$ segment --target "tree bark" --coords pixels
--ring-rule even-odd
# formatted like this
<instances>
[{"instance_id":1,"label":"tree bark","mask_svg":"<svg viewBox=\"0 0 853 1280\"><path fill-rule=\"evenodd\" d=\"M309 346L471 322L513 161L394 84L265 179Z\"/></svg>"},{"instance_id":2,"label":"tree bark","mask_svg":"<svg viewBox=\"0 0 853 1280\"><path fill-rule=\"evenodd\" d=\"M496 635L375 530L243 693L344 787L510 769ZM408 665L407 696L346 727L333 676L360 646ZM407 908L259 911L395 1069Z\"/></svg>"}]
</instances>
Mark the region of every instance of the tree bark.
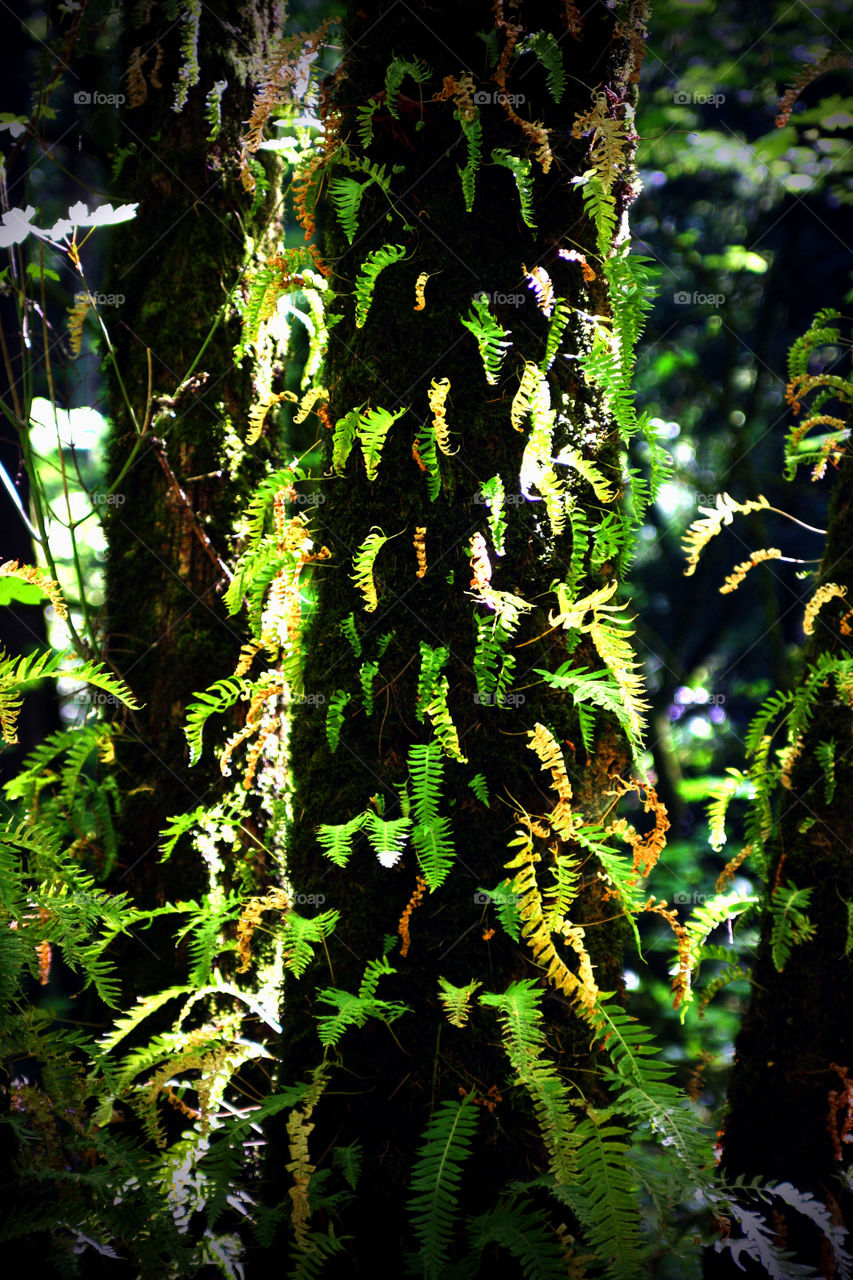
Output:
<instances>
[{"instance_id":1,"label":"tree bark","mask_svg":"<svg viewBox=\"0 0 853 1280\"><path fill-rule=\"evenodd\" d=\"M310 1153L318 1169L330 1169L332 1149L360 1142L365 1161L355 1200L341 1211L337 1231L349 1235L341 1276L397 1273L413 1243L405 1209L413 1161L429 1117L441 1102L472 1094L478 1102L479 1138L458 1197L463 1214L493 1207L513 1179L532 1179L547 1168L547 1157L529 1106L512 1085L494 1011L476 1004L465 1027L450 1026L437 999L439 975L460 987L474 979L494 993L542 971L499 927L477 891L503 882L520 814L543 815L555 807L550 777L528 745L536 723L547 723L567 760L576 807L594 822L612 802L612 774L629 770L629 748L614 719L601 717L588 759L570 701L542 684L535 667L556 667L566 653L565 632L547 622L553 580L566 578L572 535L552 536L541 501L521 497L518 478L527 436L509 423L524 359L540 362L549 323L525 277L536 265L547 269L558 295L584 312L607 316L612 308L602 273L585 285L578 262L560 257L561 247L597 258L595 234L571 179L588 168L589 139L572 138L573 120L591 106L590 89L604 83L614 117L632 100L635 43L620 38L608 7L594 4L574 34L567 30L573 6L438 3L418 12L408 6L353 0L344 18L345 54L327 97L348 149L393 174L390 203L374 183L363 194L353 243L347 241L328 193L354 170L335 156L325 170L318 212L323 259L332 267L333 317L324 379L333 423L358 406L406 412L392 424L372 479L356 443L341 476L333 476L332 442L326 434L327 475L310 533L332 556L318 567L316 609L305 643L304 700L292 729L293 816L287 841L287 875L294 892L340 913L339 924L302 977L285 982L280 1080L309 1080L324 1056L317 1038L318 989L358 991L367 963L383 956L383 938L411 940L388 954L395 974L381 978L377 994L410 1010L391 1025L375 1019L349 1031L329 1059L328 1083L311 1115ZM404 816L408 752L431 737L429 718L415 714L422 645L446 648L447 703L466 762L445 757L441 812L451 820L457 858L448 877L435 891L418 895L418 863L410 846L393 866L382 866L361 835L345 870L326 860L314 834L318 824L341 823L372 807L389 819ZM493 586L533 602L507 649L518 658L510 696L503 706L479 695L473 669L477 618L488 617L473 586L472 537L483 536L493 565ZM492 39L498 56L534 31L550 32L559 43L567 84L559 104L549 96L543 67L531 53L501 62L516 115L549 128L554 161L547 173L534 160L533 231L524 220L513 174L490 158L496 148L533 158L531 140L501 102L486 54ZM577 441L608 478L621 476L620 444L601 396L582 379L575 359L559 358L550 372L552 403L562 403L553 448ZM593 1104L607 1101L591 1068L590 1030L562 993L544 995L548 1049L559 1070ZM624 921L605 906L606 888L590 864L571 922L589 926L586 939L601 990L620 987ZM440 456L441 492L432 502L412 442L430 417L429 385L449 378L446 414L454 454ZM457 82L470 71L484 132L473 210L466 212L458 171L468 158L448 76ZM460 322L483 290L512 343L499 377L489 386L474 337ZM353 283L368 253L387 243L403 245L407 255L379 275L366 323L355 326ZM373 528L389 536L375 560L377 607L370 612L352 580L354 555ZM499 474L508 493L505 555L496 555L479 487ZM283 1122L271 1130L270 1179L284 1200L294 1183L284 1171L290 1137ZM395 105L386 92L386 72L394 56L427 64L423 84L404 77ZM338 748L332 754L325 730L326 710L336 689L348 696ZM612 562L593 568L586 559L581 593L605 586L615 576ZM359 670L378 660L373 711L365 711ZM358 144L358 109L373 102L372 141L363 153ZM629 155L615 193L620 215L631 200ZM602 511L585 483L575 497L596 522ZM485 776L491 805L478 801L468 783L477 773ZM357 656L340 627L351 614L362 651ZM419 574L414 539L423 529L427 572ZM601 667L593 648L584 641L575 661ZM570 322L564 350L577 353L577 324ZM424 307L416 306L415 279L425 271Z\"/></svg>"}]
</instances>

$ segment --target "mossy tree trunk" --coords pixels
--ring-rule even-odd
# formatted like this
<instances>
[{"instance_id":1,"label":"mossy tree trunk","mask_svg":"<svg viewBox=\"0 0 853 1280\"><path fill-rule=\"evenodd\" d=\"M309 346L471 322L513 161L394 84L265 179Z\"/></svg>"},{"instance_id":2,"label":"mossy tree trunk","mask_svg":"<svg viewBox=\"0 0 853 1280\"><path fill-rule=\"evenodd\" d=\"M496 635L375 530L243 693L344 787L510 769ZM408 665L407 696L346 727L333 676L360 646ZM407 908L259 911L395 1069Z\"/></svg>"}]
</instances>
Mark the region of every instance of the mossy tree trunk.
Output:
<instances>
[{"instance_id":1,"label":"mossy tree trunk","mask_svg":"<svg viewBox=\"0 0 853 1280\"><path fill-rule=\"evenodd\" d=\"M567 632L548 620L558 607L552 584L569 580L575 555L575 598L609 586L618 572L615 556L592 562L577 521L556 532L534 479L519 480L532 432L524 413L514 429L509 413L527 362L542 364L555 313L533 288L534 269L543 268L570 315L558 355L546 374L555 416L549 455L569 446L619 490L622 448L606 398L583 376L577 356L589 338L582 317L612 314L595 231L573 179L590 168L590 135L572 137L574 120L599 100L609 120L629 121L643 8L631 11L632 40L604 4L592 5L581 23L572 5L438 2L424 9L373 0L351 0L344 19L345 55L328 94L329 121L345 144L323 170L317 220L335 299L324 380L337 442L345 436L339 421L355 409L396 413L377 464L357 438L335 475L331 432L325 436L327 468L310 534L332 554L318 567L316 609L305 642L304 699L292 731L293 812L286 867L296 900L340 913L337 925L300 978L287 977L283 1006L281 1082L315 1079L316 1106L302 1105L312 1164L330 1170L335 1149L359 1143L365 1160L357 1190L335 1229L350 1236L341 1275L395 1275L415 1243L405 1210L413 1161L430 1115L442 1102L474 1097L480 1132L457 1199L463 1215L493 1208L513 1179L530 1180L549 1168L549 1156L529 1102L512 1080L494 1009L478 1005L478 995L544 974L522 942L507 936L479 889L511 889L510 844L527 814L545 886L557 853L581 848L554 835L555 778L530 747L535 726L546 725L567 763L574 812L594 824L614 802L613 775L630 772L630 750L615 718L601 714L587 754L572 701L543 683L536 668L555 669L568 655ZM332 865L316 840L317 825L345 823L362 813L404 820L415 795L410 749L444 736L439 808L456 851L448 876L429 872L426 832L408 830L415 844L379 857L361 831L346 866ZM556 1070L591 1105L605 1105L608 1093L593 1073L592 1034L569 995L579 961L569 944L554 938L567 976L563 991L542 987L547 1049ZM367 965L384 955L395 971L379 979L376 996L408 1007L402 1017L349 1027L320 1078L312 1075L323 1059L316 1019L335 1006L318 1001L318 989L358 993ZM620 988L624 926L590 857L570 920L582 927L600 990ZM526 601L496 663L515 658L511 681L492 691L475 658L479 624L494 630L500 591ZM293 1186L297 1236L307 1230L303 1175L283 1172L300 1126L294 1114L271 1133L270 1175L284 1200ZM484 293L509 343L500 371L488 378L474 334L461 323ZM334 207L347 179L366 180L352 158L385 168L391 194L367 182L350 243ZM385 245L401 245L406 255L379 273L366 321L357 325L352 287L367 256ZM608 509L581 475L561 472L562 502L596 528ZM445 378L448 451L434 450L440 481L430 497L431 390ZM439 1003L439 976L457 987L478 983L466 1025L451 1026ZM536 52L517 52L536 32L557 50L566 78L556 102ZM472 209L467 212L460 173L471 155L462 125L476 118L483 131ZM386 536L372 567L376 602L354 584L354 556L376 530ZM631 201L632 141L628 127L611 188L617 222ZM505 489L505 543L490 527L481 487L498 475ZM493 153L529 163L533 189L529 212L522 204L514 175ZM425 648L445 651L431 697L418 698ZM328 710L336 696L345 705L336 748L327 737ZM574 652L576 665L601 669L602 661L586 635ZM397 90L385 84L394 57L409 62ZM359 142L359 112L373 103L369 144ZM486 781L488 806L469 784L478 774ZM326 1229L325 1214L315 1212L310 1228ZM445 703L459 741L442 723ZM428 272L419 306L415 281ZM586 280L579 254L595 272Z\"/></svg>"},{"instance_id":2,"label":"mossy tree trunk","mask_svg":"<svg viewBox=\"0 0 853 1280\"><path fill-rule=\"evenodd\" d=\"M777 824L769 851L768 887L783 893L789 884L811 892L810 902L797 904L814 926L813 936L794 944L781 969L774 962L773 919L766 913L754 965L751 1002L738 1038L722 1144L721 1170L729 1182L738 1177L769 1183L790 1183L802 1195L805 1214L792 1209L791 1197L758 1207L776 1243L826 1277L837 1275L837 1263L825 1235L810 1223L807 1196L825 1206L832 1223L853 1227L853 1200L849 1188L853 1110L853 971L850 954L850 904L853 900L853 809L850 802L850 694L830 674L819 683L810 723L795 751L787 789L779 788ZM804 654L804 680L821 659L850 659L850 639L839 626L853 591L853 473L849 455L843 458L829 513L827 544L817 581L845 587L848 599L831 599L820 610ZM708 1253L705 1271L710 1278L743 1275L727 1254ZM816 748L834 741L834 771L829 773Z\"/></svg>"},{"instance_id":3,"label":"mossy tree trunk","mask_svg":"<svg viewBox=\"0 0 853 1280\"><path fill-rule=\"evenodd\" d=\"M178 22L164 4L126 9L121 46L126 102L120 111L117 144L129 149L120 178L120 199L140 202L136 220L116 238L109 291L122 297L112 330L120 377L136 421L116 380L112 382L107 620L111 659L145 707L126 722L117 753L123 784L122 857L116 883L144 907L205 892L205 867L195 851L180 844L167 864L160 862L157 837L168 818L215 799L219 772L211 752L190 772L183 728L186 707L194 692L231 673L242 637L221 604L237 517L270 462L269 436L250 449L243 447L252 397L251 362L234 363L241 325L233 308L216 324L222 305L236 287L250 245L262 244L269 217L269 200L248 200L239 178L240 139L271 40L277 37L275 4L246 5L237 0L182 6Z\"/></svg>"}]
</instances>

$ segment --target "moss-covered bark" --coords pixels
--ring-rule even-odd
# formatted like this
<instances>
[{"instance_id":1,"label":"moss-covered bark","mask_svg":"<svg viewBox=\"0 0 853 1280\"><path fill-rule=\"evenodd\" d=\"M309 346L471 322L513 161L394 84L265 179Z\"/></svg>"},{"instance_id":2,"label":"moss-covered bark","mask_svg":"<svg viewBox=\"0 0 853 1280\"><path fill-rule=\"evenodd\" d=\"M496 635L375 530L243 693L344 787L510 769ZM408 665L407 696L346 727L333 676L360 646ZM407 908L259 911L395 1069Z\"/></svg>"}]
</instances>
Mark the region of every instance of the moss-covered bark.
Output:
<instances>
[{"instance_id":1,"label":"moss-covered bark","mask_svg":"<svg viewBox=\"0 0 853 1280\"><path fill-rule=\"evenodd\" d=\"M118 142L131 150L121 171L120 198L139 201L137 219L116 240L109 289L123 298L112 332L122 384L137 421L132 420L119 385L112 381L109 475L115 490L110 506L107 604L110 656L145 707L127 722L118 750L124 796L120 884L144 907L197 894L206 888L205 868L195 852L179 846L169 863L161 864L156 843L167 818L216 797L217 763L209 754L191 773L182 726L191 694L231 672L242 636L225 615L220 596L227 582L221 563L231 553L236 517L268 465L269 443L243 449L252 392L250 361L234 364L233 351L241 331L234 310L214 324L269 218L268 202L248 200L239 180L240 137L251 110L254 82L275 30L275 5L218 0L174 13L165 5L127 9L121 56L127 71ZM218 81L221 89L221 124L216 131L204 102Z\"/></svg>"},{"instance_id":2,"label":"moss-covered bark","mask_svg":"<svg viewBox=\"0 0 853 1280\"><path fill-rule=\"evenodd\" d=\"M410 1011L390 1026L377 1019L345 1033L311 1123L310 1153L318 1169L331 1168L333 1148L361 1143L365 1162L357 1193L336 1229L351 1236L339 1275L396 1274L414 1242L404 1208L413 1160L429 1115L441 1101L472 1093L479 1102L479 1136L459 1199L463 1214L493 1207L512 1179L533 1179L549 1165L531 1108L511 1079L494 1012L476 1005L465 1028L450 1026L438 1002L438 977L502 993L511 981L541 974L477 895L502 883L519 814L543 815L557 799L528 739L538 721L550 726L568 762L576 806L593 822L612 801L607 780L630 767L626 740L605 715L599 720L594 755L587 759L570 702L543 685L534 668L556 668L565 653L565 632L548 626L552 582L568 577L572 536L552 537L542 502L521 498L518 477L528 432L513 430L508 413L526 360L541 361L548 327L524 271L545 266L558 296L586 313L610 314L602 273L585 286L579 264L558 256L560 247L596 255L595 236L571 179L588 167L588 140L570 136L576 114L590 107L590 86L608 85L615 114L628 97L632 46L617 36L606 5L593 5L576 37L566 30L567 5L524 3L496 22L493 4L441 1L427 9L357 0L347 6L345 56L329 96L350 151L393 174L391 202L372 184L361 199L357 233L350 246L334 212L327 184L360 174L336 158L324 171L318 219L336 298L325 377L333 422L358 406L406 412L390 426L375 479L369 480L357 442L342 475L325 480L311 535L332 554L319 568L316 610L306 641L304 705L294 723L291 746L295 793L287 853L287 874L297 894L321 895L322 909L340 911L339 924L303 977L285 984L281 1081L305 1080L322 1059L315 1018L330 1008L317 1002L318 987L357 992L367 962L381 957L417 887L418 864L411 846L393 867L382 866L361 835L345 870L325 859L314 835L317 824L343 822L373 805L398 818L410 746L433 736L429 718L416 716L421 643L447 648L448 705L466 762L445 758L441 812L451 820L457 859L447 880L417 905L409 918L410 947L389 953L396 975L380 979L378 996L405 1002ZM534 231L524 223L513 175L489 159L494 148L533 159L531 140L498 102L479 99L483 139L473 210L466 214L459 175L468 153L452 97L435 100L444 83L469 71L479 93L497 94L486 52L537 31L551 32L560 42L567 86L559 104L549 95L542 67L532 52L508 63L506 88L523 120L545 122L556 158L547 174L534 159ZM504 707L478 697L473 670L477 620L490 614L472 599L471 537L485 536L494 570L492 586L532 602L508 648L518 659L510 698ZM552 400L559 408L553 451L571 443L619 484L619 442L599 393L584 383L575 360L561 357L551 371ZM591 1073L590 1031L563 993L545 994L549 1054L586 1100L603 1102L602 1086ZM599 987L611 991L620 985L623 930L591 865L571 920L584 925ZM441 493L432 502L411 445L429 419L430 380L450 380L445 412L455 454L440 457ZM483 290L512 342L499 379L489 386L474 336L459 322ZM354 326L352 287L366 255L385 243L404 245L407 258L381 272L365 326ZM370 612L351 579L354 555L374 525L391 537L375 560L378 607ZM505 555L495 554L479 486L498 473L509 496ZM430 70L422 85L405 76L394 111L386 95L386 72L394 56L422 60ZM331 754L323 721L335 689L350 694L338 748ZM379 662L372 715L364 711L358 670L391 634ZM286 1197L287 1136L283 1125L273 1133L271 1176ZM367 153L357 143L357 109L377 102ZM587 565L583 591L609 583L615 567ZM586 483L574 495L595 525L602 510ZM352 612L363 650L357 657L340 627ZM427 572L419 578L413 535L424 527ZM468 781L481 772L488 783L490 808L475 798ZM573 311L563 350L576 353L580 327ZM576 650L577 665L601 666L592 647ZM416 310L415 280L426 271L425 308ZM625 183L615 192L621 210L631 194Z\"/></svg>"},{"instance_id":3,"label":"moss-covered bark","mask_svg":"<svg viewBox=\"0 0 853 1280\"><path fill-rule=\"evenodd\" d=\"M795 944L781 972L773 964L770 915L765 917L754 967L751 1003L739 1034L722 1143L722 1170L729 1181L738 1177L788 1183L827 1207L833 1222L853 1226L853 1200L845 1184L851 1168L849 1071L853 1070L853 974L850 955L849 903L853 902L853 811L850 804L850 705L840 697L834 679L828 678L817 696L811 721L791 770L789 790L780 789L777 833L772 844L768 878L769 889L790 883L812 892L807 914L815 927L813 939ZM845 457L830 508L827 543L817 582L853 589L853 473ZM798 1262L812 1265L822 1277L838 1274L827 1239L805 1217L777 1199L768 1217L779 1244L792 1250ZM804 679L819 657L849 658L851 645L837 624L848 608L846 601L832 600L821 611L804 655ZM726 1255L708 1254L705 1273L715 1278L742 1275ZM835 785L833 794L815 748L835 740Z\"/></svg>"}]
</instances>

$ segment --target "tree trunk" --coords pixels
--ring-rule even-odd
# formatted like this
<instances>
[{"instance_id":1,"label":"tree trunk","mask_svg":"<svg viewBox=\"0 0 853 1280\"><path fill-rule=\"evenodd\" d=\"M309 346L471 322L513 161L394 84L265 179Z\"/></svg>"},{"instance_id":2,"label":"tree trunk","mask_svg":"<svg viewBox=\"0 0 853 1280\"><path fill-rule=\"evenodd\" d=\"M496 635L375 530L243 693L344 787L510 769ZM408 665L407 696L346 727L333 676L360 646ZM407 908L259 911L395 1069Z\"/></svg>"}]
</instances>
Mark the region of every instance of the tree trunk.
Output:
<instances>
[{"instance_id":1,"label":"tree trunk","mask_svg":"<svg viewBox=\"0 0 853 1280\"><path fill-rule=\"evenodd\" d=\"M571 653L571 637L548 614L560 612L552 584L573 579L574 599L608 586L618 573L615 555L591 562L581 517L593 529L609 509L577 470L547 505L545 471L530 473L532 423L524 412L510 416L526 361L539 366L554 322L548 280L569 314L559 354L546 375L555 416L549 457L568 445L618 490L621 447L609 399L582 374L578 357L589 340L582 316L612 314L596 229L572 180L590 168L590 136L571 136L575 118L592 107L600 84L601 131L630 116L643 9L628 18L636 38L621 38L609 8L595 4L580 23L572 4L435 3L427 9L357 0L347 6L345 58L329 91L327 124L345 144L322 170L318 217L335 300L324 379L334 436L325 433L327 475L309 531L331 556L318 566L316 611L306 637L302 703L292 729L293 814L287 845L287 875L296 898L340 915L303 975L285 982L281 1081L314 1081L313 1094L271 1133L270 1177L295 1206L288 1234L310 1248L306 1166L297 1161L298 1135L309 1131L310 1164L330 1170L333 1151L359 1142L365 1162L354 1200L335 1209L336 1233L349 1235L341 1276L392 1275L415 1244L405 1208L413 1162L436 1108L466 1096L475 1103L480 1132L455 1200L465 1215L489 1211L517 1179L532 1180L549 1169L548 1145L523 1090L513 1087L494 1009L478 1003L479 996L543 974L523 944L503 931L481 888L513 901L510 845L520 829L541 860L540 890L560 854L583 852L555 810L557 776L532 749L535 726L546 725L571 779L573 813L591 825L614 803L613 775L631 768L626 736L612 716L600 715L587 754L572 701L543 683L535 668L555 669ZM590 1023L578 1015L579 955L556 936L563 987L541 986L547 1051L556 1073L593 1107L606 1105L606 1090L593 1074ZM585 943L601 991L620 988L624 921L587 853L582 888L571 907L571 925L586 927ZM315 1018L334 1009L317 991L359 992L368 965L387 954L392 972L379 978L375 996L408 1008L396 1021L388 1009L345 1031L340 1049L321 1050ZM447 878L425 851L436 823L418 812L412 748L438 742L429 763L441 762L438 811L456 851ZM497 690L476 658L478 630L493 629L509 596L519 598L519 620L495 661L514 656ZM483 293L510 346L489 370L466 320ZM379 273L367 317L354 314L352 291L362 265L385 244L406 250ZM346 415L354 410L394 413L379 459L359 431L346 460ZM565 72L565 89L555 102L537 54L511 52L535 31L552 36ZM347 866L326 859L315 834L319 824L344 824L365 813ZM346 179L364 181L368 165L384 166L391 193L367 181L349 238L339 214ZM632 196L630 126L612 164L613 214L620 220ZM466 1025L450 1025L439 1001L440 977L459 987L477 983ZM378 855L364 833L381 829L380 816L407 829L415 846ZM490 527L482 487L498 475L504 486L505 541ZM481 156L467 212L463 192L472 121L482 126ZM377 530L386 538L359 589L353 559ZM530 162L531 206L501 156ZM602 663L586 632L574 652L575 666L601 669ZM372 112L369 142L359 141L360 109ZM385 76L394 58L407 61L396 86ZM445 390L446 439L434 400ZM329 1222L323 1209L309 1220L312 1232ZM489 804L470 784L483 777Z\"/></svg>"},{"instance_id":2,"label":"tree trunk","mask_svg":"<svg viewBox=\"0 0 853 1280\"><path fill-rule=\"evenodd\" d=\"M766 912L754 967L750 1006L738 1036L722 1145L722 1172L729 1182L737 1177L794 1185L793 1205L804 1204L809 1217L793 1208L791 1196L758 1207L775 1242L826 1278L839 1274L827 1236L813 1225L814 1207L805 1203L810 1196L826 1207L832 1223L853 1226L853 1201L850 1190L853 1042L853 979L850 961L850 905L853 900L853 819L848 786L850 722L849 674L838 676L827 666L825 679L818 680L809 725L795 746L787 778L777 792L778 813L769 844L768 892L784 893L788 885L812 892L809 904L799 904L814 927L814 936L794 943L786 960L774 948L773 917ZM845 588L849 599L853 581L853 470L844 456L829 513L827 545L817 581ZM803 696L817 663L849 659L849 643L838 623L849 607L846 600L831 598L820 610L804 655L805 665L798 691ZM708 1253L705 1273L713 1278L743 1275L728 1254ZM834 740L834 777L831 781L818 747Z\"/></svg>"},{"instance_id":3,"label":"tree trunk","mask_svg":"<svg viewBox=\"0 0 853 1280\"><path fill-rule=\"evenodd\" d=\"M180 844L168 863L161 864L157 839L168 817L211 802L217 793L218 769L211 753L190 773L183 727L186 707L194 692L231 673L241 636L225 614L221 599L236 521L248 494L264 473L271 449L266 438L248 450L244 445L253 395L249 362L232 359L241 328L233 312L214 324L245 263L248 243L261 244L269 218L268 200L248 201L239 179L239 142L274 25L274 4L247 6L240 0L216 0L211 4L185 6L177 24L157 5L145 7L143 27L134 27L128 9L122 43L126 104L120 109L119 146L133 148L121 175L121 199L140 201L133 228L117 236L109 291L121 297L113 326L117 364L135 421L115 380L112 385L107 609L111 659L145 707L127 722L117 755L123 778L122 865L117 884L145 907L202 893L207 887L205 866L195 851ZM222 124L215 126L208 100L219 85Z\"/></svg>"}]
</instances>

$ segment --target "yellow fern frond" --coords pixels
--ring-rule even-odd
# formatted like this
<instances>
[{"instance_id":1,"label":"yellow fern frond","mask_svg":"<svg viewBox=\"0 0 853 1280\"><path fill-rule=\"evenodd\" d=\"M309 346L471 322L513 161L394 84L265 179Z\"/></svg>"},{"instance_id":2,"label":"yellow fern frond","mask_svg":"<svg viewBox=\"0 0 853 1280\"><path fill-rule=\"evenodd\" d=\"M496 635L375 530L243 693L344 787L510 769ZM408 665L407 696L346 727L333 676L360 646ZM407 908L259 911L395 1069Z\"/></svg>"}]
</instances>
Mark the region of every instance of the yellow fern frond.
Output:
<instances>
[{"instance_id":1,"label":"yellow fern frond","mask_svg":"<svg viewBox=\"0 0 853 1280\"><path fill-rule=\"evenodd\" d=\"M372 526L377 531L369 533L360 545L353 559L355 573L351 577L364 599L364 607L366 612L374 612L378 606L378 598L373 573L373 564L380 549L390 539L376 526Z\"/></svg>"},{"instance_id":2,"label":"yellow fern frond","mask_svg":"<svg viewBox=\"0 0 853 1280\"><path fill-rule=\"evenodd\" d=\"M553 284L548 273L544 267L537 265L529 271L523 263L521 268L527 277L529 287L533 289L538 307L546 317L550 317L553 313L555 302L555 297Z\"/></svg>"},{"instance_id":3,"label":"yellow fern frond","mask_svg":"<svg viewBox=\"0 0 853 1280\"><path fill-rule=\"evenodd\" d=\"M544 769L551 771L552 785L558 796L558 805L547 815L556 833L564 839L571 839L573 824L571 804L573 796L572 788L567 773L564 758L560 747L553 735L547 727L538 722L533 730L528 730L529 743L528 748L535 751Z\"/></svg>"},{"instance_id":4,"label":"yellow fern frond","mask_svg":"<svg viewBox=\"0 0 853 1280\"><path fill-rule=\"evenodd\" d=\"M441 452L450 457L459 450L450 448L449 432L446 421L445 401L450 389L450 380L446 377L439 380L433 379L428 392L428 397L430 410L433 415L433 422L436 443Z\"/></svg>"},{"instance_id":5,"label":"yellow fern frond","mask_svg":"<svg viewBox=\"0 0 853 1280\"><path fill-rule=\"evenodd\" d=\"M80 297L73 307L67 309L68 313L67 329L72 357L76 358L81 354L83 330L85 318L92 306L91 302L88 297Z\"/></svg>"},{"instance_id":6,"label":"yellow fern frond","mask_svg":"<svg viewBox=\"0 0 853 1280\"><path fill-rule=\"evenodd\" d=\"M597 464L590 460L585 459L577 450L568 447L561 450L555 459L556 462L569 466L582 475L592 487L595 494L599 501L606 504L612 502L616 496L616 491L603 475Z\"/></svg>"},{"instance_id":7,"label":"yellow fern frond","mask_svg":"<svg viewBox=\"0 0 853 1280\"><path fill-rule=\"evenodd\" d=\"M417 556L418 566L416 577L423 578L428 570L425 545L426 526L417 526L415 530L414 539L414 548Z\"/></svg>"},{"instance_id":8,"label":"yellow fern frond","mask_svg":"<svg viewBox=\"0 0 853 1280\"><path fill-rule=\"evenodd\" d=\"M318 400L327 400L329 393L324 387L313 387L306 392L299 404L299 408L294 417L294 424L300 424L304 422Z\"/></svg>"},{"instance_id":9,"label":"yellow fern frond","mask_svg":"<svg viewBox=\"0 0 853 1280\"><path fill-rule=\"evenodd\" d=\"M777 548L758 549L751 554L750 558L739 563L727 577L719 589L720 594L727 594L736 590L743 581L751 568L759 564L770 560L782 558L783 552Z\"/></svg>"},{"instance_id":10,"label":"yellow fern frond","mask_svg":"<svg viewBox=\"0 0 853 1280\"><path fill-rule=\"evenodd\" d=\"M626 121L612 115L607 96L599 89L593 97L593 105L588 111L577 116L572 127L572 137L578 139L591 132L593 136L590 151L590 158L604 187L607 192L618 176L626 160L628 141Z\"/></svg>"},{"instance_id":11,"label":"yellow fern frond","mask_svg":"<svg viewBox=\"0 0 853 1280\"><path fill-rule=\"evenodd\" d=\"M531 406L538 392L543 376L537 365L531 362L526 362L519 387L513 399L510 412L511 425L518 431L522 431L524 419L531 410Z\"/></svg>"},{"instance_id":12,"label":"yellow fern frond","mask_svg":"<svg viewBox=\"0 0 853 1280\"><path fill-rule=\"evenodd\" d=\"M805 609L803 628L806 635L813 635L814 625L817 614L822 607L831 598L844 598L847 593L847 587L831 582L823 584L819 587Z\"/></svg>"},{"instance_id":13,"label":"yellow fern frond","mask_svg":"<svg viewBox=\"0 0 853 1280\"><path fill-rule=\"evenodd\" d=\"M762 494L755 500L739 503L726 493L716 495L715 507L698 507L704 517L693 522L682 538L682 546L688 559L685 576L692 576L697 567L699 555L710 540L719 533L723 525L730 525L735 513L746 513L770 507L768 500Z\"/></svg>"},{"instance_id":14,"label":"yellow fern frond","mask_svg":"<svg viewBox=\"0 0 853 1280\"><path fill-rule=\"evenodd\" d=\"M426 283L430 276L429 272L421 272L418 276L415 285L416 302L413 309L416 311L423 311L426 307L424 292Z\"/></svg>"},{"instance_id":15,"label":"yellow fern frond","mask_svg":"<svg viewBox=\"0 0 853 1280\"><path fill-rule=\"evenodd\" d=\"M0 576L9 576L37 587L50 601L58 617L62 619L68 618L67 607L58 583L44 571L34 566L22 565L16 560L0 563Z\"/></svg>"}]
</instances>

